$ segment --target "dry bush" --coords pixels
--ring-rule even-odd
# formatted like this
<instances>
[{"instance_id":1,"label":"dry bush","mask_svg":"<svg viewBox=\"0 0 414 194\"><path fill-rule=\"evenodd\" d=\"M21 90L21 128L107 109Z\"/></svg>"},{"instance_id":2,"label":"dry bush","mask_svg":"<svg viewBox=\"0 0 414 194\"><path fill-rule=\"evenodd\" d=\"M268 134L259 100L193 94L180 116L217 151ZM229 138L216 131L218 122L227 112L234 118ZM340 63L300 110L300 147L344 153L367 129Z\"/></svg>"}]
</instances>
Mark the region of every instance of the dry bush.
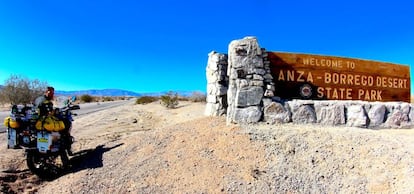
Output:
<instances>
[{"instance_id":1,"label":"dry bush","mask_svg":"<svg viewBox=\"0 0 414 194\"><path fill-rule=\"evenodd\" d=\"M144 96L137 98L136 103L137 104L146 104L154 102L158 100L158 98L153 96Z\"/></svg>"},{"instance_id":2,"label":"dry bush","mask_svg":"<svg viewBox=\"0 0 414 194\"><path fill-rule=\"evenodd\" d=\"M181 101L190 101L189 97L185 96L178 96L178 99L176 100Z\"/></svg>"},{"instance_id":3,"label":"dry bush","mask_svg":"<svg viewBox=\"0 0 414 194\"><path fill-rule=\"evenodd\" d=\"M111 97L108 96L104 97L103 97L102 101L104 102L109 101L113 101L115 100Z\"/></svg>"},{"instance_id":4,"label":"dry bush","mask_svg":"<svg viewBox=\"0 0 414 194\"><path fill-rule=\"evenodd\" d=\"M200 92L192 92L192 94L188 96L178 96L178 101L182 101L199 102L206 102L206 95L204 93Z\"/></svg>"},{"instance_id":5,"label":"dry bush","mask_svg":"<svg viewBox=\"0 0 414 194\"><path fill-rule=\"evenodd\" d=\"M171 91L166 94L167 95L163 95L160 97L161 103L162 105L168 108L176 108L179 103L178 93L174 92Z\"/></svg>"},{"instance_id":6,"label":"dry bush","mask_svg":"<svg viewBox=\"0 0 414 194\"><path fill-rule=\"evenodd\" d=\"M4 104L29 104L33 102L37 97L42 95L48 85L47 82L40 81L36 79L32 80L20 75L11 75L5 82L3 87L0 91L0 101Z\"/></svg>"},{"instance_id":7,"label":"dry bush","mask_svg":"<svg viewBox=\"0 0 414 194\"><path fill-rule=\"evenodd\" d=\"M193 92L189 98L190 101L193 102L206 102L206 95L204 93L198 92Z\"/></svg>"},{"instance_id":8,"label":"dry bush","mask_svg":"<svg viewBox=\"0 0 414 194\"><path fill-rule=\"evenodd\" d=\"M86 94L84 96L83 94L80 98L81 101L87 103L91 102L95 99L90 95Z\"/></svg>"}]
</instances>

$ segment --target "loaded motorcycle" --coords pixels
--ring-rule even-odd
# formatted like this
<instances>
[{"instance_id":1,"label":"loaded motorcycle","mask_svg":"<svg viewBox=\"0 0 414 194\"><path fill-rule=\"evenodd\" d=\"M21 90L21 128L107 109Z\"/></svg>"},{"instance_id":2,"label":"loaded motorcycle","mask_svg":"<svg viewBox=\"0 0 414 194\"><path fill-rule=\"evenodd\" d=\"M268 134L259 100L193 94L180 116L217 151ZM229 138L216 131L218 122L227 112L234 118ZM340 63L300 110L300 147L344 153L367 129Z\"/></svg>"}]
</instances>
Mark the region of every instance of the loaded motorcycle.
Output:
<instances>
[{"instance_id":1,"label":"loaded motorcycle","mask_svg":"<svg viewBox=\"0 0 414 194\"><path fill-rule=\"evenodd\" d=\"M7 126L8 144L8 148L23 148L26 153L26 162L29 169L35 174L41 178L54 178L59 176L63 171L69 167L69 155L72 155L71 150L71 145L73 142L73 138L70 134L73 119L72 116L73 115L72 110L79 109L79 106L71 104L76 100L76 97L69 98L65 97L58 97L56 100L57 108L55 108L52 115L48 116L39 117L34 107L35 106L13 106L10 116L5 119L5 125Z\"/></svg>"}]
</instances>

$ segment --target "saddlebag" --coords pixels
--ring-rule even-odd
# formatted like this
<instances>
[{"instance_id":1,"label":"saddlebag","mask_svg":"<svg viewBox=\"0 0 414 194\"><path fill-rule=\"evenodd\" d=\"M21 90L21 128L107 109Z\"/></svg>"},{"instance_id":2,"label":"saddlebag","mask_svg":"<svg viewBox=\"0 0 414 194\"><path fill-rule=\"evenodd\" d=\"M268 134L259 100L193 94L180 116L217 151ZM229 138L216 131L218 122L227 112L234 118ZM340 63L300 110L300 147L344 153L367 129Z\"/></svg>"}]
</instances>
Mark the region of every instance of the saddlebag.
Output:
<instances>
[{"instance_id":1,"label":"saddlebag","mask_svg":"<svg viewBox=\"0 0 414 194\"><path fill-rule=\"evenodd\" d=\"M18 134L17 130L20 126L19 122L9 116L4 119L4 124L7 128L7 148L9 149L13 149L18 148Z\"/></svg>"},{"instance_id":2,"label":"saddlebag","mask_svg":"<svg viewBox=\"0 0 414 194\"><path fill-rule=\"evenodd\" d=\"M48 116L38 120L36 123L36 129L39 130L44 130L44 129L51 132L59 132L66 128L63 121L58 119L58 118L52 116Z\"/></svg>"},{"instance_id":3,"label":"saddlebag","mask_svg":"<svg viewBox=\"0 0 414 194\"><path fill-rule=\"evenodd\" d=\"M8 118L7 116L4 120L4 125L9 128L15 128L13 129L19 128L19 125L20 127L18 120L17 122L15 118L14 120L13 118L9 116Z\"/></svg>"},{"instance_id":4,"label":"saddlebag","mask_svg":"<svg viewBox=\"0 0 414 194\"><path fill-rule=\"evenodd\" d=\"M8 149L14 149L18 148L18 134L16 129L11 128L7 128L7 137L8 141L7 146Z\"/></svg>"}]
</instances>

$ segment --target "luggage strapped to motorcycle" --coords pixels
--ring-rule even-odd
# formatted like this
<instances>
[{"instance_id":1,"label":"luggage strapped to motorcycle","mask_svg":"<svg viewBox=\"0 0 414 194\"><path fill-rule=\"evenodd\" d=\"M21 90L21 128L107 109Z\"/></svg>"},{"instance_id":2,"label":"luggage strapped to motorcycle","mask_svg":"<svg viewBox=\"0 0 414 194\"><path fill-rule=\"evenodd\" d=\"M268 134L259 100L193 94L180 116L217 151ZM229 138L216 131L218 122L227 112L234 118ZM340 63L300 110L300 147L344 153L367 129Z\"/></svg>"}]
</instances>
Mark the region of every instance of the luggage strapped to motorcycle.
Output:
<instances>
[{"instance_id":1,"label":"luggage strapped to motorcycle","mask_svg":"<svg viewBox=\"0 0 414 194\"><path fill-rule=\"evenodd\" d=\"M36 129L39 130L45 130L51 132L61 132L65 127L63 121L53 116L42 116L36 123ZM39 126L40 125L42 126Z\"/></svg>"},{"instance_id":2,"label":"luggage strapped to motorcycle","mask_svg":"<svg viewBox=\"0 0 414 194\"><path fill-rule=\"evenodd\" d=\"M41 131L43 131L45 130L48 131L44 128L44 124L46 119L46 116L44 116L40 119L42 119L41 124Z\"/></svg>"},{"instance_id":3,"label":"luggage strapped to motorcycle","mask_svg":"<svg viewBox=\"0 0 414 194\"><path fill-rule=\"evenodd\" d=\"M16 121L18 120L12 118L12 117L9 116L5 118L4 121L4 126L10 128L16 129L20 127L20 125L19 121Z\"/></svg>"},{"instance_id":4,"label":"luggage strapped to motorcycle","mask_svg":"<svg viewBox=\"0 0 414 194\"><path fill-rule=\"evenodd\" d=\"M8 122L8 128L11 128L10 123L11 116L10 118L9 116L8 120L7 124Z\"/></svg>"}]
</instances>

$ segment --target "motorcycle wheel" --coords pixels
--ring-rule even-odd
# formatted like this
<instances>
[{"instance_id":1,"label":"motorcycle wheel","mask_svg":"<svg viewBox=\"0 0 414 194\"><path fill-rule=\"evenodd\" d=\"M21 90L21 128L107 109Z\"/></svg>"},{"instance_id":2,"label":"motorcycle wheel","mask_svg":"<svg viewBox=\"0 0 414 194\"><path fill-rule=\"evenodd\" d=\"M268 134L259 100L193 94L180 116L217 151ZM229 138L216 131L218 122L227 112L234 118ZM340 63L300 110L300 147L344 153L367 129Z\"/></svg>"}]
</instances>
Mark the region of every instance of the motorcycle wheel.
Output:
<instances>
[{"instance_id":1,"label":"motorcycle wheel","mask_svg":"<svg viewBox=\"0 0 414 194\"><path fill-rule=\"evenodd\" d=\"M42 179L54 179L59 177L69 165L69 159L67 154L66 151L63 151L58 154L52 155L54 154L44 154L40 153L36 150L31 150L27 152L26 157L27 167L28 165L29 170Z\"/></svg>"}]
</instances>

